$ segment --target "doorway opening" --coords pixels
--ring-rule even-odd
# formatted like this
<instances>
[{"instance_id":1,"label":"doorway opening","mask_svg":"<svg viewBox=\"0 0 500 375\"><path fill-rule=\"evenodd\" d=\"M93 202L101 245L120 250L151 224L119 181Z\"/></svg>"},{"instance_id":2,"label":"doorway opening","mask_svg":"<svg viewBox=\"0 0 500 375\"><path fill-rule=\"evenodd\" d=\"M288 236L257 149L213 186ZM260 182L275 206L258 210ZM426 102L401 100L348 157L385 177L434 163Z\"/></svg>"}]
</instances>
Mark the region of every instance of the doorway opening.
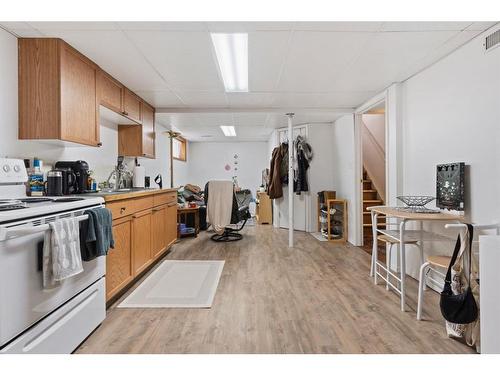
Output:
<instances>
[{"instance_id":1,"label":"doorway opening","mask_svg":"<svg viewBox=\"0 0 500 375\"><path fill-rule=\"evenodd\" d=\"M362 177L360 181L361 186L360 190L361 194L360 200L361 218L362 246L364 250L371 254L373 243L371 216L367 208L373 206L386 205L386 193L387 170L386 155L387 134L386 117L386 101L383 100L361 113L359 117L360 154L360 161L359 165L361 169L360 174ZM385 226L385 217L380 217L377 225L382 228ZM381 255L385 254L385 247L381 246Z\"/></svg>"}]
</instances>

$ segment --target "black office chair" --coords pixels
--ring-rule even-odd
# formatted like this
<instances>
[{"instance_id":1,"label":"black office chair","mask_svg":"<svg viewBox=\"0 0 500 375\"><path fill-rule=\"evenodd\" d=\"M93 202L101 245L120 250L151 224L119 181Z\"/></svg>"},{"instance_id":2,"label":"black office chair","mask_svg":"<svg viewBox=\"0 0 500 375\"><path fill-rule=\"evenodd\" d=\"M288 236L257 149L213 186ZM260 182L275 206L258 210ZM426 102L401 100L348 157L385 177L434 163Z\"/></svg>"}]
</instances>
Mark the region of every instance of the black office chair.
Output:
<instances>
[{"instance_id":1,"label":"black office chair","mask_svg":"<svg viewBox=\"0 0 500 375\"><path fill-rule=\"evenodd\" d=\"M244 201L242 205L238 205L238 201L235 193L233 192L231 216L231 222L229 223L236 225L236 228L230 227L225 227L223 234L215 234L211 236L211 240L218 242L229 242L241 240L243 237L241 233L239 233L245 226L247 222L251 217L248 204ZM209 191L208 187L209 183L206 183L204 190L204 194L205 204L208 205L208 197Z\"/></svg>"}]
</instances>

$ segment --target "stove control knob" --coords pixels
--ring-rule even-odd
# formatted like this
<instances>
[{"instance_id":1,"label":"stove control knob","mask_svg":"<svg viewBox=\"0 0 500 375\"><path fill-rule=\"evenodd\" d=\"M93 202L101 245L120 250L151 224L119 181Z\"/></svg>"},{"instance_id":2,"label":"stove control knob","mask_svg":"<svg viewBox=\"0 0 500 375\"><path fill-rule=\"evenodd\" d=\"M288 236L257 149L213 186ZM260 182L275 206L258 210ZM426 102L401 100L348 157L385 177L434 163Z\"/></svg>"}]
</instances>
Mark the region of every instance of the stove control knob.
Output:
<instances>
[{"instance_id":1,"label":"stove control knob","mask_svg":"<svg viewBox=\"0 0 500 375\"><path fill-rule=\"evenodd\" d=\"M19 165L15 165L13 168L14 172L19 173L21 169Z\"/></svg>"},{"instance_id":2,"label":"stove control knob","mask_svg":"<svg viewBox=\"0 0 500 375\"><path fill-rule=\"evenodd\" d=\"M10 171L10 166L6 164L4 165L3 166L3 171L6 172L6 173Z\"/></svg>"}]
</instances>

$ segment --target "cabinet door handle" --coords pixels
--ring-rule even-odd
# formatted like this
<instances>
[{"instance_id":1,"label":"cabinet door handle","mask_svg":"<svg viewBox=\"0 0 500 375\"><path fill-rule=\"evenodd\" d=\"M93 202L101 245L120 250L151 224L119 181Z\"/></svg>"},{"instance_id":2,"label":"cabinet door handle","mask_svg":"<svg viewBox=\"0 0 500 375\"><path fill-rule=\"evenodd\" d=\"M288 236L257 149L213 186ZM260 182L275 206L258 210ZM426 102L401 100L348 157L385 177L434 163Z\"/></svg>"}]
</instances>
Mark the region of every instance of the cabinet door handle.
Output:
<instances>
[{"instance_id":1,"label":"cabinet door handle","mask_svg":"<svg viewBox=\"0 0 500 375\"><path fill-rule=\"evenodd\" d=\"M178 204L176 203L178 202L176 202L168 204L168 207L172 207Z\"/></svg>"},{"instance_id":2,"label":"cabinet door handle","mask_svg":"<svg viewBox=\"0 0 500 375\"><path fill-rule=\"evenodd\" d=\"M162 208L153 208L153 212L157 212L162 210Z\"/></svg>"},{"instance_id":3,"label":"cabinet door handle","mask_svg":"<svg viewBox=\"0 0 500 375\"><path fill-rule=\"evenodd\" d=\"M126 207L122 207L121 206L120 211L121 214L125 212L126 211Z\"/></svg>"}]
</instances>

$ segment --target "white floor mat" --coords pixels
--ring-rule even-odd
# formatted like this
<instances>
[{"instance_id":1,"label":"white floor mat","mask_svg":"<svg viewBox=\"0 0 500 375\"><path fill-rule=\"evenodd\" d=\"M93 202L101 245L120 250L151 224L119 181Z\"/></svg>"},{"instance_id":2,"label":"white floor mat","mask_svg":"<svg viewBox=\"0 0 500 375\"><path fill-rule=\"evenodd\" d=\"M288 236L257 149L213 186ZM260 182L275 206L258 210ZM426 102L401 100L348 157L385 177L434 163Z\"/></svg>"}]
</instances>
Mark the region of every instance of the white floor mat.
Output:
<instances>
[{"instance_id":1,"label":"white floor mat","mask_svg":"<svg viewBox=\"0 0 500 375\"><path fill-rule=\"evenodd\" d=\"M203 261L181 260L164 260L154 272L150 275L126 298L118 305L118 308L210 308L213 301L224 265L224 261Z\"/></svg>"}]
</instances>

